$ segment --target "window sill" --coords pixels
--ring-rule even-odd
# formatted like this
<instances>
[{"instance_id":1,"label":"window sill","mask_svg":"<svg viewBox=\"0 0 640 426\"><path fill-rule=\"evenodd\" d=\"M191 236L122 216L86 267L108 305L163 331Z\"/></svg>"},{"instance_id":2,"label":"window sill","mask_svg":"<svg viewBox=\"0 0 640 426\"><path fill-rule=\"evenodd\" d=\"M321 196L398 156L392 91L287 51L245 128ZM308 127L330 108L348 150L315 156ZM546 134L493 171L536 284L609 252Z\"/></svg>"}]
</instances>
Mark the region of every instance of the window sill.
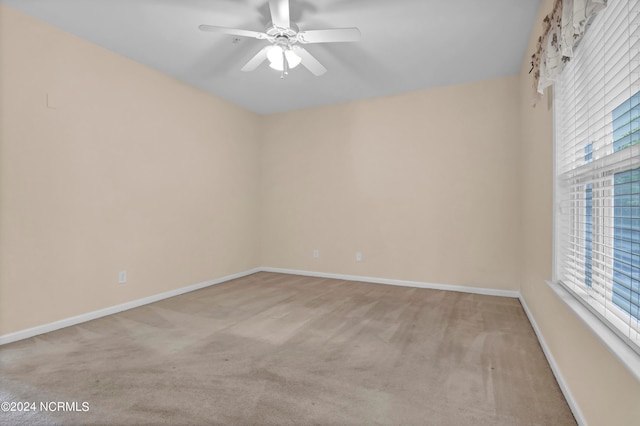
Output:
<instances>
[{"instance_id":1,"label":"window sill","mask_svg":"<svg viewBox=\"0 0 640 426\"><path fill-rule=\"evenodd\" d=\"M629 371L639 382L640 380L640 355L629 346L612 330L604 323L582 303L558 282L546 281L547 284L555 293L570 309L600 340L605 346Z\"/></svg>"}]
</instances>

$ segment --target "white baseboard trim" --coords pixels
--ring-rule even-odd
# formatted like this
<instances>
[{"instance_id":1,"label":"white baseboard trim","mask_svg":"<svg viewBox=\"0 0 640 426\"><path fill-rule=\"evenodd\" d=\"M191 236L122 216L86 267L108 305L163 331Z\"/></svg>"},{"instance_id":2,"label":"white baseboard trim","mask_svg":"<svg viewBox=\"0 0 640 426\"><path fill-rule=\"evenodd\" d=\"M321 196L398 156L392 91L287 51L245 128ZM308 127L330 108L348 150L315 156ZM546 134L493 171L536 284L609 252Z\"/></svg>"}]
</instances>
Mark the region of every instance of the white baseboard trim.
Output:
<instances>
[{"instance_id":1,"label":"white baseboard trim","mask_svg":"<svg viewBox=\"0 0 640 426\"><path fill-rule=\"evenodd\" d=\"M268 267L260 267L260 271L295 275L346 280L399 286L444 290L468 293L515 298L520 298L520 293L517 291L494 289L464 286L422 282L380 278L361 276L307 271Z\"/></svg>"},{"instance_id":2,"label":"white baseboard trim","mask_svg":"<svg viewBox=\"0 0 640 426\"><path fill-rule=\"evenodd\" d=\"M515 291L481 288L400 280L349 275L306 271L267 267L259 267L253 269L158 294L83 314L0 336L0 345L3 345L85 322L148 304L179 295L263 271L287 274L365 282L410 287L444 290L515 298L519 298L519 292Z\"/></svg>"},{"instance_id":3,"label":"white baseboard trim","mask_svg":"<svg viewBox=\"0 0 640 426\"><path fill-rule=\"evenodd\" d=\"M558 383L561 390L579 426L586 426L587 423L566 382L560 371L550 350L547 345L545 340L534 318L525 301L524 297L520 295L519 299L532 326L546 358Z\"/></svg>"},{"instance_id":4,"label":"white baseboard trim","mask_svg":"<svg viewBox=\"0 0 640 426\"><path fill-rule=\"evenodd\" d=\"M409 287L443 290L515 298L519 299L540 343L546 358L576 420L580 426L587 425L580 409L574 399L523 297L518 291L504 290L411 281L329 273L307 271L268 267L259 267L234 274L139 299L91 312L0 336L0 345L3 345L85 322L131 309L165 299L260 272L268 272L324 278L337 279Z\"/></svg>"},{"instance_id":5,"label":"white baseboard trim","mask_svg":"<svg viewBox=\"0 0 640 426\"><path fill-rule=\"evenodd\" d=\"M162 293L150 296L113 306L42 325L0 336L0 345L2 345L46 333L92 320L155 302L172 297L207 287L260 272L260 267L200 283L191 285Z\"/></svg>"}]
</instances>

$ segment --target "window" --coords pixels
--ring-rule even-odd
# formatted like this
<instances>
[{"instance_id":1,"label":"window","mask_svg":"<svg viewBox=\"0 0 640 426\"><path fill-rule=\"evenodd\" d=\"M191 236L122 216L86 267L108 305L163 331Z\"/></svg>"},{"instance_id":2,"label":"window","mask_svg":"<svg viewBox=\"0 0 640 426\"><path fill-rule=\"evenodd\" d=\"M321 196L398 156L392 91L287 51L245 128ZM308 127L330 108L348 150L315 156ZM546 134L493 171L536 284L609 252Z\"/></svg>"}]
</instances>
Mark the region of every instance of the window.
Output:
<instances>
[{"instance_id":1,"label":"window","mask_svg":"<svg viewBox=\"0 0 640 426\"><path fill-rule=\"evenodd\" d=\"M636 351L640 353L640 33L640 0L610 0L608 6L594 18L575 52L575 57L569 62L556 83L554 108L555 126L555 224L555 280L560 282L595 313Z\"/></svg>"},{"instance_id":2,"label":"window","mask_svg":"<svg viewBox=\"0 0 640 426\"><path fill-rule=\"evenodd\" d=\"M623 172L616 173L614 177L614 244L613 289L612 300L614 304L637 320L640 320L640 193L640 168Z\"/></svg>"}]
</instances>

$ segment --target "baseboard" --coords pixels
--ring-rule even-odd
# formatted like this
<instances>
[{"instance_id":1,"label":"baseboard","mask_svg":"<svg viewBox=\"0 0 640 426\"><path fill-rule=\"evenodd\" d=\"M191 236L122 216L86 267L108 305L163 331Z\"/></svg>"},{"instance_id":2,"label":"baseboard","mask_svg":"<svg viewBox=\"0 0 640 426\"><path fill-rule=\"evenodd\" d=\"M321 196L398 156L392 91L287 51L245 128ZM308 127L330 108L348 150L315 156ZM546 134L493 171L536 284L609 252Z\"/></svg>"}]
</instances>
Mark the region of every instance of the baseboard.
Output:
<instances>
[{"instance_id":1,"label":"baseboard","mask_svg":"<svg viewBox=\"0 0 640 426\"><path fill-rule=\"evenodd\" d=\"M504 290L442 284L390 279L361 276L318 272L269 267L260 267L245 271L143 298L106 308L42 325L12 333L0 336L0 345L6 344L53 331L124 311L172 297L260 272L270 272L286 274L364 282L409 287L423 288L515 298L519 299L536 335L556 379L578 424L582 426L587 424L564 379L522 295L517 291Z\"/></svg>"},{"instance_id":2,"label":"baseboard","mask_svg":"<svg viewBox=\"0 0 640 426\"><path fill-rule=\"evenodd\" d=\"M558 383L561 390L579 426L586 426L587 424L582 413L573 396L557 365L553 356L542 334L537 325L537 324L522 295L520 295L519 299L528 318L532 326L546 358Z\"/></svg>"},{"instance_id":3,"label":"baseboard","mask_svg":"<svg viewBox=\"0 0 640 426\"><path fill-rule=\"evenodd\" d=\"M87 313L0 336L0 345L10 343L78 324L141 306L203 288L263 271L306 276L366 282L380 284L433 289L454 291L515 298L519 297L519 292L515 291L470 287L400 280L350 275L306 271L267 267L261 267L173 290Z\"/></svg>"},{"instance_id":4,"label":"baseboard","mask_svg":"<svg viewBox=\"0 0 640 426\"><path fill-rule=\"evenodd\" d=\"M336 279L409 287L433 289L496 296L516 298L520 297L520 293L516 291L494 289L442 284L361 276L307 271L268 267L260 267L235 274L165 292L106 308L31 328L0 336L0 345L6 344L60 329L141 306L182 294L263 271L287 274Z\"/></svg>"},{"instance_id":5,"label":"baseboard","mask_svg":"<svg viewBox=\"0 0 640 426\"><path fill-rule=\"evenodd\" d=\"M244 277L260 271L260 268L253 269L207 281L139 299L72 317L8 334L0 336L0 345L6 344L78 324L134 308L179 295L235 279Z\"/></svg>"},{"instance_id":6,"label":"baseboard","mask_svg":"<svg viewBox=\"0 0 640 426\"><path fill-rule=\"evenodd\" d=\"M268 267L260 267L260 271L324 278L338 279L350 281L355 281L408 287L412 287L452 291L504 297L519 298L521 294L517 291L483 288L422 282L380 278L361 276L307 271Z\"/></svg>"},{"instance_id":7,"label":"baseboard","mask_svg":"<svg viewBox=\"0 0 640 426\"><path fill-rule=\"evenodd\" d=\"M548 362L566 400L579 426L586 426L587 424L556 363L525 301L520 292L514 291L472 287L409 281L350 275L328 273L268 267L261 267L260 271L324 278L337 279L401 286L434 289L479 294L496 296L518 298L532 326Z\"/></svg>"}]
</instances>

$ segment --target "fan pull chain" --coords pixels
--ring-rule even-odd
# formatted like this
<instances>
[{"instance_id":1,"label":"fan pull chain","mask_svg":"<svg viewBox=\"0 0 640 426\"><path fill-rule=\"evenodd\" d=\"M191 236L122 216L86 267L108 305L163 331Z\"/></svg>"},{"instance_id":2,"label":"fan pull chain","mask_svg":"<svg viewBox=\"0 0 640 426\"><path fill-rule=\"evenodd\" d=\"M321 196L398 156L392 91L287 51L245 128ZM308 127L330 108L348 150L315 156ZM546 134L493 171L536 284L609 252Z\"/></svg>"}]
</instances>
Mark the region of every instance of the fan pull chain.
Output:
<instances>
[{"instance_id":1,"label":"fan pull chain","mask_svg":"<svg viewBox=\"0 0 640 426\"><path fill-rule=\"evenodd\" d=\"M288 75L288 62L286 58L285 52L284 48L283 51L282 56L283 62L282 73L280 78L283 79L284 79L285 75Z\"/></svg>"}]
</instances>

